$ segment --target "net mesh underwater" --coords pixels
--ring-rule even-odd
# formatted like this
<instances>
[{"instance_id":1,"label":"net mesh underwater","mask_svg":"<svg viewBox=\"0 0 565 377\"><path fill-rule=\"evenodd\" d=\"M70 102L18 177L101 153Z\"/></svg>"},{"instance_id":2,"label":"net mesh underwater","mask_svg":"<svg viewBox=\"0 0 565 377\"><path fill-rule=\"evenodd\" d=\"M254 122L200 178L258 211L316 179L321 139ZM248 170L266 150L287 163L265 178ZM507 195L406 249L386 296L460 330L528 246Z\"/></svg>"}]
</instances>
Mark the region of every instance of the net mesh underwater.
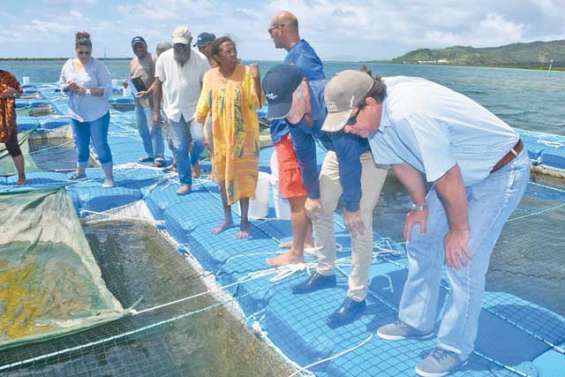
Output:
<instances>
[{"instance_id":1,"label":"net mesh underwater","mask_svg":"<svg viewBox=\"0 0 565 377\"><path fill-rule=\"evenodd\" d=\"M368 313L358 326L329 333L320 319L328 309L338 307L334 295L318 294L296 297L289 294L289 287L304 277L304 273L289 271L281 276L263 266L263 259L243 267L238 279L229 282L223 281L224 290L205 284L204 280L222 276L222 270L205 270L191 267L190 256L178 253L176 245L151 224L132 220L118 212L89 216L82 220L90 248L80 241L84 236L69 197L62 191L2 195L4 206L0 212L3 240L17 240L5 237L22 222L6 215L4 208L16 208L19 201L42 195L59 197L56 206L66 202L65 210L58 215L42 216L29 205L19 206L30 211L30 221L47 221L47 232L74 245L78 242L91 251L95 269L99 269L102 281L91 286L108 291L114 312L113 320L79 332L65 331L38 343L0 350L0 374L9 376L281 376L314 374L318 376L365 376L376 375L399 376L412 375L414 362L431 345L412 342L403 344L378 342L373 335L378 325L394 319L406 263L401 240L401 231L408 198L393 179L386 184L375 215L376 238ZM565 294L562 289L565 278L565 258L563 239L563 225L565 218L565 188L561 181L546 181L533 177L524 199L507 224L492 256L483 307L488 314L501 319L518 333L526 333L535 340L535 345L523 359L531 360L548 349L556 350L562 357L565 338ZM509 359L492 344L478 344L469 369L458 372L456 376L536 376L528 367L511 367L521 363ZM36 143L31 152L22 137L28 159L39 172L49 170L48 157L56 145ZM85 282L79 284L33 281L36 289L73 288L62 301L65 308L72 308ZM344 246L339 256L340 286L345 284L349 266L349 246L343 226L338 220L338 241ZM0 244L0 286L5 292L5 261L15 252L29 249L13 242ZM254 230L276 241L285 233L266 222L254 222ZM113 135L116 139L136 136L129 119L116 116L112 121L123 121L123 127ZM266 296L266 306L240 312L238 302ZM294 334L269 314L281 312L295 322L298 334ZM6 302L14 302L13 290L0 296L0 312L8 314ZM43 248L41 241L34 244L38 250L66 251L64 247L54 247L58 241L51 241L51 246ZM70 232L56 224L76 220ZM298 338L314 344L315 353L301 343ZM511 335L500 347L513 347ZM289 358L310 370L297 370ZM217 193L208 188L208 193L220 205ZM264 334L254 323L268 329L269 339ZM20 310L30 310L25 301L20 301ZM329 337L340 339L339 347L328 346L335 343ZM272 338L278 347L264 347ZM2 158L0 162L9 168L9 158ZM226 241L220 246L229 250L231 244ZM84 311L68 310L74 314L84 315ZM7 332L1 328L0 343ZM73 150L61 150L61 157ZM489 331L488 324L481 331Z\"/></svg>"}]
</instances>

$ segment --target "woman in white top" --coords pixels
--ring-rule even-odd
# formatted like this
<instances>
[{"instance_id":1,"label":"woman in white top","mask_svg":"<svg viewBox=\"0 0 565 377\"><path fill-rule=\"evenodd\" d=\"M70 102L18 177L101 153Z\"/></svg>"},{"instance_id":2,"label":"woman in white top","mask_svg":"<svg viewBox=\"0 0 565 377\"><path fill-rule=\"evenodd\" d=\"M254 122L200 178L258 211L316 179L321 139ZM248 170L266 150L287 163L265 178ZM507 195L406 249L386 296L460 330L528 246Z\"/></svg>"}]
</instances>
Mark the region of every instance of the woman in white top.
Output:
<instances>
[{"instance_id":1,"label":"woman in white top","mask_svg":"<svg viewBox=\"0 0 565 377\"><path fill-rule=\"evenodd\" d=\"M112 94L112 87L110 74L104 64L91 56L92 52L92 44L89 33L84 32L76 32L75 49L77 57L67 60L62 69L60 77L60 84L62 89L69 97L69 110L77 152L77 165L76 172L69 178L74 180L85 177L85 169L88 165L90 140L92 139L100 164L105 174L104 187L113 187L112 155L107 142L108 129L110 121L110 110L109 98Z\"/></svg>"}]
</instances>

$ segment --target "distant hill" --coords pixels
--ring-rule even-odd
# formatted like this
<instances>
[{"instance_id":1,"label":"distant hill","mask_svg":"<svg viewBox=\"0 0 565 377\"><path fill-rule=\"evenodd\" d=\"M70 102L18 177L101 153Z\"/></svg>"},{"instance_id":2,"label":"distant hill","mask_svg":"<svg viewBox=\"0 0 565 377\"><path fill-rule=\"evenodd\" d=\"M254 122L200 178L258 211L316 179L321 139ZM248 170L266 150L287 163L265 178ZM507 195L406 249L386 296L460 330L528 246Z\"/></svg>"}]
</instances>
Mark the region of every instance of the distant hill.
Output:
<instances>
[{"instance_id":1,"label":"distant hill","mask_svg":"<svg viewBox=\"0 0 565 377\"><path fill-rule=\"evenodd\" d=\"M457 46L440 49L418 49L401 56L393 59L392 62L396 63L415 64L437 64L483 66L517 67L528 68L547 69L552 59L554 69L565 69L565 40L555 40L557 41L522 43L517 43L498 47L482 48L476 48L465 46Z\"/></svg>"}]
</instances>

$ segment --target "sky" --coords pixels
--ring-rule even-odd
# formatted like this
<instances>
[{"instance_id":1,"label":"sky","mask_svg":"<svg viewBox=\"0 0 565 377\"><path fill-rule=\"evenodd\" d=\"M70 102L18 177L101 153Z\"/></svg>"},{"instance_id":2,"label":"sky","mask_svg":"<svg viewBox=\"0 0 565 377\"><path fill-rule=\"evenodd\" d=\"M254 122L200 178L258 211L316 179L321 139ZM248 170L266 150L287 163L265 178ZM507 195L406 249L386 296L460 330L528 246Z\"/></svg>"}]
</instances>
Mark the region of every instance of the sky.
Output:
<instances>
[{"instance_id":1,"label":"sky","mask_svg":"<svg viewBox=\"0 0 565 377\"><path fill-rule=\"evenodd\" d=\"M280 60L285 56L285 51L275 49L267 31L271 18L277 11L285 9L294 13L299 19L301 37L310 42L323 60L384 60L393 58L418 48L439 48L457 45L480 47L490 47L513 43L565 39L565 0L289 0L251 0L231 1L209 0L0 0L0 57L66 57L74 54L74 33L83 29L91 33L94 49L94 56L123 57L131 56L130 39L136 35L143 35L153 51L157 42L169 40L173 29L178 25L188 25L195 35L205 31L230 36L236 41L240 57L247 60Z\"/></svg>"}]
</instances>

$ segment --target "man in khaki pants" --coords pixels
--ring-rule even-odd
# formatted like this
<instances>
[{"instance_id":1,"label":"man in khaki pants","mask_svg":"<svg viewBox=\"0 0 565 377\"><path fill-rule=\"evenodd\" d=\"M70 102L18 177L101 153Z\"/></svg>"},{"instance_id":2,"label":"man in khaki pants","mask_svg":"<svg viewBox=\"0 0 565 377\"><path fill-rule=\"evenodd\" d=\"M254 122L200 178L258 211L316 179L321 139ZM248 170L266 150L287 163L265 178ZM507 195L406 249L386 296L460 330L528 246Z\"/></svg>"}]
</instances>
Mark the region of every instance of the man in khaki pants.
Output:
<instances>
[{"instance_id":1,"label":"man in khaki pants","mask_svg":"<svg viewBox=\"0 0 565 377\"><path fill-rule=\"evenodd\" d=\"M336 243L334 231L334 215L339 199L343 197L344 207L344 220L352 236L352 272L350 276L348 295L344 302L327 320L328 327L337 327L355 320L366 307L365 300L368 288L368 272L372 257L373 242L372 223L373 211L376 205L387 173L385 169L377 168L370 153L370 148L366 139L342 131L334 132L321 132L320 127L326 116L326 107L323 94L323 86L305 80L300 70L290 65L279 65L268 71L263 81L263 85L269 104L269 118L285 118L291 125L290 130L304 176L317 176L315 138L320 140L328 151L323 164L319 180L310 183L320 188L307 186L311 192L319 191L319 196L309 195L304 208L312 219L317 242L322 247L318 253L319 261L316 271L304 282L292 288L295 294L306 293L337 285L334 270L336 254ZM374 95L368 90L351 99L355 103L363 101L366 95Z\"/></svg>"}]
</instances>

